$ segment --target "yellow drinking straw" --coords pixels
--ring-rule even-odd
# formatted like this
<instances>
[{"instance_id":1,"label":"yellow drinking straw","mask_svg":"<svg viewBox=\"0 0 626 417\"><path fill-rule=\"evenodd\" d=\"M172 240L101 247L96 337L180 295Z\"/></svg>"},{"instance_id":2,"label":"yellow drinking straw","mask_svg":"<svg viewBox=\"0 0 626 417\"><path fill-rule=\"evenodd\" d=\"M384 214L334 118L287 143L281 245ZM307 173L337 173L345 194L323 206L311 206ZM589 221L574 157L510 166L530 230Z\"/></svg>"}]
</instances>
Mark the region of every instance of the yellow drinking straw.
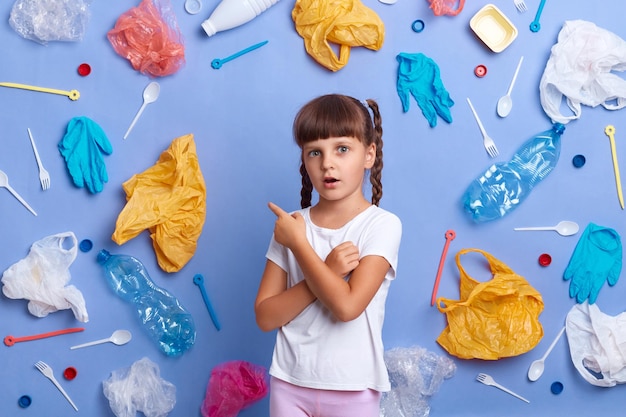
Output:
<instances>
[{"instance_id":1,"label":"yellow drinking straw","mask_svg":"<svg viewBox=\"0 0 626 417\"><path fill-rule=\"evenodd\" d=\"M622 191L620 176L616 152L614 136L615 132L615 127L612 125L607 125L605 128L605 133L609 138L610 140L612 156L616 182L618 196L621 208L624 209L624 201Z\"/></svg>"}]
</instances>

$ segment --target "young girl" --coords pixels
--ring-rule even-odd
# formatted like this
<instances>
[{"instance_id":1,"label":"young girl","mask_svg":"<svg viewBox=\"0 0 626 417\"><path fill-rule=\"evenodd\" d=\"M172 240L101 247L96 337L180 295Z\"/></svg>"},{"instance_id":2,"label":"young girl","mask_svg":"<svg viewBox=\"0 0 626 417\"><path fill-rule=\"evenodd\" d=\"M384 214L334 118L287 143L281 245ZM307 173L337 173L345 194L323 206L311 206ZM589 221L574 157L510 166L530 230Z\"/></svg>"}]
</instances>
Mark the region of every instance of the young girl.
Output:
<instances>
[{"instance_id":1,"label":"young girl","mask_svg":"<svg viewBox=\"0 0 626 417\"><path fill-rule=\"evenodd\" d=\"M382 143L381 119L377 103L369 99L366 106L354 98L340 95L327 95L312 100L299 111L293 126L294 137L301 150L302 210L289 214L271 202L269 207L277 218L255 304L257 323L263 331L278 329L270 374L270 417L378 417L381 392L391 389L383 357L382 331L385 302L391 280L395 278L402 223L396 216L377 206L381 197ZM363 181L368 170L372 189L372 203L368 202L363 193ZM311 207L312 189L318 193L318 202Z\"/></svg>"}]
</instances>

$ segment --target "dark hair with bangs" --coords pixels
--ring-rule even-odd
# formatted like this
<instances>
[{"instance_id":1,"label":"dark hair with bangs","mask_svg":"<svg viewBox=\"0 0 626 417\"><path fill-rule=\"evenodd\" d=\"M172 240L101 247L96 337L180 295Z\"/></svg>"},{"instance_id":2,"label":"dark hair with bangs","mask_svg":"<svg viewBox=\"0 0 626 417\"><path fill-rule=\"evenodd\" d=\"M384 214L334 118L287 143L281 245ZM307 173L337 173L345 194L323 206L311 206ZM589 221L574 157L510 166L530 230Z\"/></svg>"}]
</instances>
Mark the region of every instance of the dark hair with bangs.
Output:
<instances>
[{"instance_id":1,"label":"dark hair with bangs","mask_svg":"<svg viewBox=\"0 0 626 417\"><path fill-rule=\"evenodd\" d=\"M307 142L334 137L354 137L360 140L365 147L375 144L376 148L375 160L370 172L370 182L372 186L372 204L377 205L382 197L382 185L381 180L383 163L382 156L382 121L377 103L371 99L367 99L367 106L371 109L372 115L366 106L356 99L348 96L336 94L331 94L318 97L309 102L298 112L293 125L293 133L295 141L301 149ZM304 161L301 161L300 171L302 178L301 201L301 207L305 208L311 205L313 187L304 165Z\"/></svg>"}]
</instances>

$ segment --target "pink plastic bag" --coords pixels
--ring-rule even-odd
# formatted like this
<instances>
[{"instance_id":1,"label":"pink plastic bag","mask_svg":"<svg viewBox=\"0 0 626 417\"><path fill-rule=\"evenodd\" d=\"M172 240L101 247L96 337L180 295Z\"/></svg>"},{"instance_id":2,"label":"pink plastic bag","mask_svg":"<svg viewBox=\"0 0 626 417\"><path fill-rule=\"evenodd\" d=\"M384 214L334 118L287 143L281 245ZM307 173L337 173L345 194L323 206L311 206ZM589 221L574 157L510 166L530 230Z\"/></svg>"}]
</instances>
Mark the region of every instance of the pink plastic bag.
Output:
<instances>
[{"instance_id":1,"label":"pink plastic bag","mask_svg":"<svg viewBox=\"0 0 626 417\"><path fill-rule=\"evenodd\" d=\"M447 15L454 16L458 15L463 9L465 0L428 0L430 4L430 8L432 9L434 14L437 16Z\"/></svg>"},{"instance_id":2,"label":"pink plastic bag","mask_svg":"<svg viewBox=\"0 0 626 417\"><path fill-rule=\"evenodd\" d=\"M202 404L201 411L203 417L236 417L240 411L264 397L268 391L265 368L245 361L230 361L217 366L212 370L205 398Z\"/></svg>"},{"instance_id":3,"label":"pink plastic bag","mask_svg":"<svg viewBox=\"0 0 626 417\"><path fill-rule=\"evenodd\" d=\"M116 22L115 27L108 32L107 37L117 54L129 60L133 68L148 76L155 77L161 77L173 74L181 68L185 62L183 39L177 24L176 17L172 9L170 0L142 0L139 6L131 9L121 15Z\"/></svg>"}]
</instances>

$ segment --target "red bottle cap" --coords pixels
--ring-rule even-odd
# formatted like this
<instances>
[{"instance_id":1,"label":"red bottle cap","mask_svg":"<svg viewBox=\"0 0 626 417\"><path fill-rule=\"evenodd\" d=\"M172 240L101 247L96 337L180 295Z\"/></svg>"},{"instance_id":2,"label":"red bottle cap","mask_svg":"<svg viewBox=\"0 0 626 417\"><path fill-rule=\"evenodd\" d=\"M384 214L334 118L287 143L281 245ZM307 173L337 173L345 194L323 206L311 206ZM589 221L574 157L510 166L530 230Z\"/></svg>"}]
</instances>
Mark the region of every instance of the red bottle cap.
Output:
<instances>
[{"instance_id":1,"label":"red bottle cap","mask_svg":"<svg viewBox=\"0 0 626 417\"><path fill-rule=\"evenodd\" d=\"M73 380L77 375L77 370L73 367L69 367L65 369L63 374L66 380Z\"/></svg>"},{"instance_id":2,"label":"red bottle cap","mask_svg":"<svg viewBox=\"0 0 626 417\"><path fill-rule=\"evenodd\" d=\"M476 66L474 70L475 75L480 78L484 77L487 73L487 68L485 65L479 64L481 65Z\"/></svg>"},{"instance_id":3,"label":"red bottle cap","mask_svg":"<svg viewBox=\"0 0 626 417\"><path fill-rule=\"evenodd\" d=\"M550 265L552 259L550 255L546 253L539 255L539 264L544 267Z\"/></svg>"},{"instance_id":4,"label":"red bottle cap","mask_svg":"<svg viewBox=\"0 0 626 417\"><path fill-rule=\"evenodd\" d=\"M91 69L90 65L86 63L83 63L79 65L78 70L79 75L84 76L82 77L89 75L91 71Z\"/></svg>"}]
</instances>

